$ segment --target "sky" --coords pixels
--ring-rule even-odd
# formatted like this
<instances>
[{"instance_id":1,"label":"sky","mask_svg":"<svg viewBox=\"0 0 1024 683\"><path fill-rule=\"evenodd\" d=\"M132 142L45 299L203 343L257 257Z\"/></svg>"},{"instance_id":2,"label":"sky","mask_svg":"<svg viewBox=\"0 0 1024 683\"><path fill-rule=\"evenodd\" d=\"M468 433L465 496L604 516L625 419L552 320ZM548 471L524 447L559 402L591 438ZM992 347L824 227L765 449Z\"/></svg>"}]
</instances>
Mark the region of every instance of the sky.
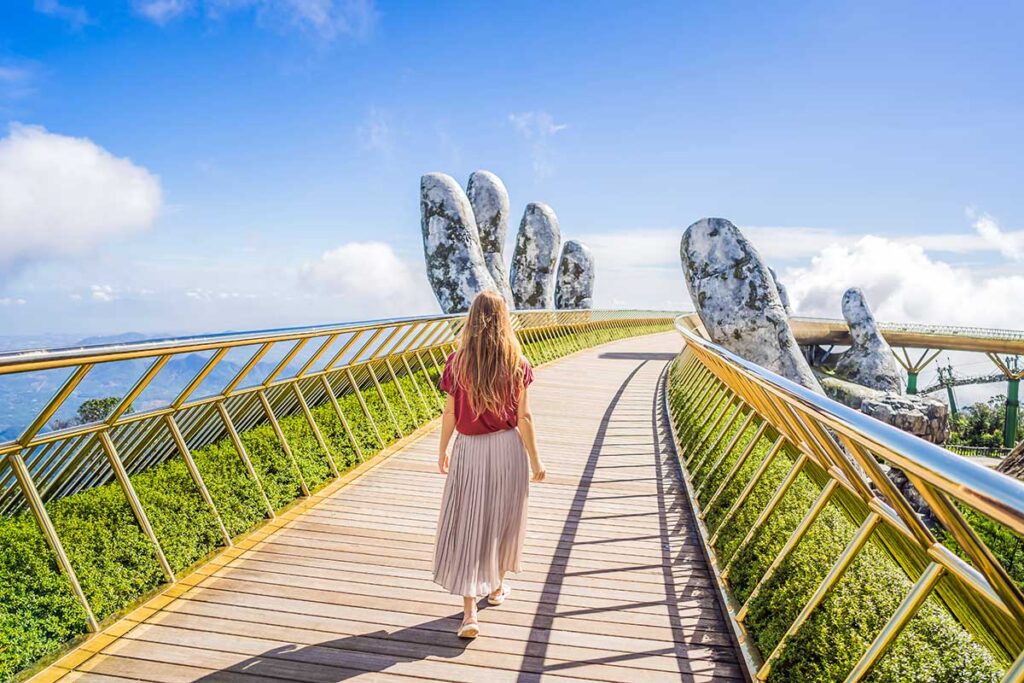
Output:
<instances>
[{"instance_id":1,"label":"sky","mask_svg":"<svg viewBox=\"0 0 1024 683\"><path fill-rule=\"evenodd\" d=\"M0 4L0 336L193 333L333 322L437 311L424 274L418 207L419 176L444 171L463 183L476 168L497 172L509 189L513 212L510 241L527 202L546 201L559 216L563 239L580 239L593 248L597 264L597 307L690 308L677 253L685 226L705 216L725 216L743 229L787 285L798 313L838 317L844 289L862 286L879 319L1017 328L1024 289L1024 133L1024 5L1018 2L606 2L424 3L363 0L7 0Z\"/></svg>"}]
</instances>

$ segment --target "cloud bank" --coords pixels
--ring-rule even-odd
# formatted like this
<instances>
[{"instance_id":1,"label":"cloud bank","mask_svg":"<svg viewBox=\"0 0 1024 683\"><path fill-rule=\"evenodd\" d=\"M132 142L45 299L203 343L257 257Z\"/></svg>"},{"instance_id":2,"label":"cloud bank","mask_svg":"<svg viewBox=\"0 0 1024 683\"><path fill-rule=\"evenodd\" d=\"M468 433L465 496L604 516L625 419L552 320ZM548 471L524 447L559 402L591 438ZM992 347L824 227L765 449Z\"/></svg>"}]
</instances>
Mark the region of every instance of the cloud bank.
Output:
<instances>
[{"instance_id":1,"label":"cloud bank","mask_svg":"<svg viewBox=\"0 0 1024 683\"><path fill-rule=\"evenodd\" d=\"M424 274L415 273L412 266L397 255L389 244L382 242L351 242L321 254L319 258L303 265L300 271L301 280L315 291L343 302L346 311L358 311L361 316L374 318L435 312L437 308Z\"/></svg>"},{"instance_id":2,"label":"cloud bank","mask_svg":"<svg viewBox=\"0 0 1024 683\"><path fill-rule=\"evenodd\" d=\"M34 259L84 253L104 242L143 231L151 227L160 212L162 201L160 181L154 174L124 158L116 157L88 139L69 137L48 132L42 127L13 124L7 137L0 139L0 272Z\"/></svg>"},{"instance_id":3,"label":"cloud bank","mask_svg":"<svg viewBox=\"0 0 1024 683\"><path fill-rule=\"evenodd\" d=\"M1020 320L1013 303L1024 299L1024 276L1012 274L1002 275L955 266L929 256L922 247L882 237L866 236L851 245L834 245L824 249L806 266L787 269L781 278L788 289L795 309L800 315L839 316L841 296L849 286L862 287L877 318L885 321L912 322L1005 328L1020 328Z\"/></svg>"}]
</instances>

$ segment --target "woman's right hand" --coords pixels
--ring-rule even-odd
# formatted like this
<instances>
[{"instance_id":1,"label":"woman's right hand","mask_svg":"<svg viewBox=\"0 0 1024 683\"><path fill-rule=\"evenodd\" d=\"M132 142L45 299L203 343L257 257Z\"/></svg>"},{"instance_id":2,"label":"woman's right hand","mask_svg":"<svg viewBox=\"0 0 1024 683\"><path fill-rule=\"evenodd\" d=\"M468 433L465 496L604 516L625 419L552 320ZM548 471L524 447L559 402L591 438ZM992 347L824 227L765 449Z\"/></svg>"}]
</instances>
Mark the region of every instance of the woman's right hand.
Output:
<instances>
[{"instance_id":1,"label":"woman's right hand","mask_svg":"<svg viewBox=\"0 0 1024 683\"><path fill-rule=\"evenodd\" d=\"M442 451L444 452L439 453L438 465L438 469L439 473L444 474L448 474L449 464L449 460L450 456L446 451Z\"/></svg>"},{"instance_id":2,"label":"woman's right hand","mask_svg":"<svg viewBox=\"0 0 1024 683\"><path fill-rule=\"evenodd\" d=\"M531 481L537 483L543 482L546 477L546 468L542 462L539 461L535 463L531 463L532 474Z\"/></svg>"}]
</instances>

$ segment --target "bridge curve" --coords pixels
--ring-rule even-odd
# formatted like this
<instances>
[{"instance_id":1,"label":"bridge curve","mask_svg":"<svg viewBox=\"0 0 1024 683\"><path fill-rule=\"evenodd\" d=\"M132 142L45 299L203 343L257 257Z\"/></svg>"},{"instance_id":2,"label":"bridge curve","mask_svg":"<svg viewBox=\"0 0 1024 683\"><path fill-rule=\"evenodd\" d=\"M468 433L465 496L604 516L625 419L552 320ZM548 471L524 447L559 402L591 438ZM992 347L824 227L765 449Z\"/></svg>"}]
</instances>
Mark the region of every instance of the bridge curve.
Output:
<instances>
[{"instance_id":1,"label":"bridge curve","mask_svg":"<svg viewBox=\"0 0 1024 683\"><path fill-rule=\"evenodd\" d=\"M706 563L689 500L681 481L661 397L667 366L683 346L679 335L672 332L622 340L582 351L539 369L530 399L538 418L540 445L550 474L547 483L532 486L524 572L511 578L514 594L505 606L482 610L483 637L467 644L454 635L461 612L458 603L430 581L432 543L443 478L435 472L437 433L431 425L303 501L107 628L36 677L40 680L263 680L338 681L342 680L549 681L714 681L745 678Z\"/></svg>"}]
</instances>

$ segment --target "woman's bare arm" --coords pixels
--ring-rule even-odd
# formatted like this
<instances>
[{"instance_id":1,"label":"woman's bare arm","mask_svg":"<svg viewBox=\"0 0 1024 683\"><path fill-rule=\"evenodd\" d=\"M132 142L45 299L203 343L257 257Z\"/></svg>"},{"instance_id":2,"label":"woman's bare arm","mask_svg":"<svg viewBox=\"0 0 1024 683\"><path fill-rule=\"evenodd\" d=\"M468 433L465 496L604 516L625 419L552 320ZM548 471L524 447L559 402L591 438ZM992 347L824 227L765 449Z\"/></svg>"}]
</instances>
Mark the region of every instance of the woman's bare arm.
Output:
<instances>
[{"instance_id":1,"label":"woman's bare arm","mask_svg":"<svg viewBox=\"0 0 1024 683\"><path fill-rule=\"evenodd\" d=\"M532 474L532 482L543 482L546 476L546 469L539 456L532 413L529 406L528 390L524 387L518 405L518 427L529 457Z\"/></svg>"},{"instance_id":2,"label":"woman's bare arm","mask_svg":"<svg viewBox=\"0 0 1024 683\"><path fill-rule=\"evenodd\" d=\"M438 469L440 473L447 474L449 463L448 446L455 429L456 422L454 398L448 394L442 418L439 451Z\"/></svg>"}]
</instances>

